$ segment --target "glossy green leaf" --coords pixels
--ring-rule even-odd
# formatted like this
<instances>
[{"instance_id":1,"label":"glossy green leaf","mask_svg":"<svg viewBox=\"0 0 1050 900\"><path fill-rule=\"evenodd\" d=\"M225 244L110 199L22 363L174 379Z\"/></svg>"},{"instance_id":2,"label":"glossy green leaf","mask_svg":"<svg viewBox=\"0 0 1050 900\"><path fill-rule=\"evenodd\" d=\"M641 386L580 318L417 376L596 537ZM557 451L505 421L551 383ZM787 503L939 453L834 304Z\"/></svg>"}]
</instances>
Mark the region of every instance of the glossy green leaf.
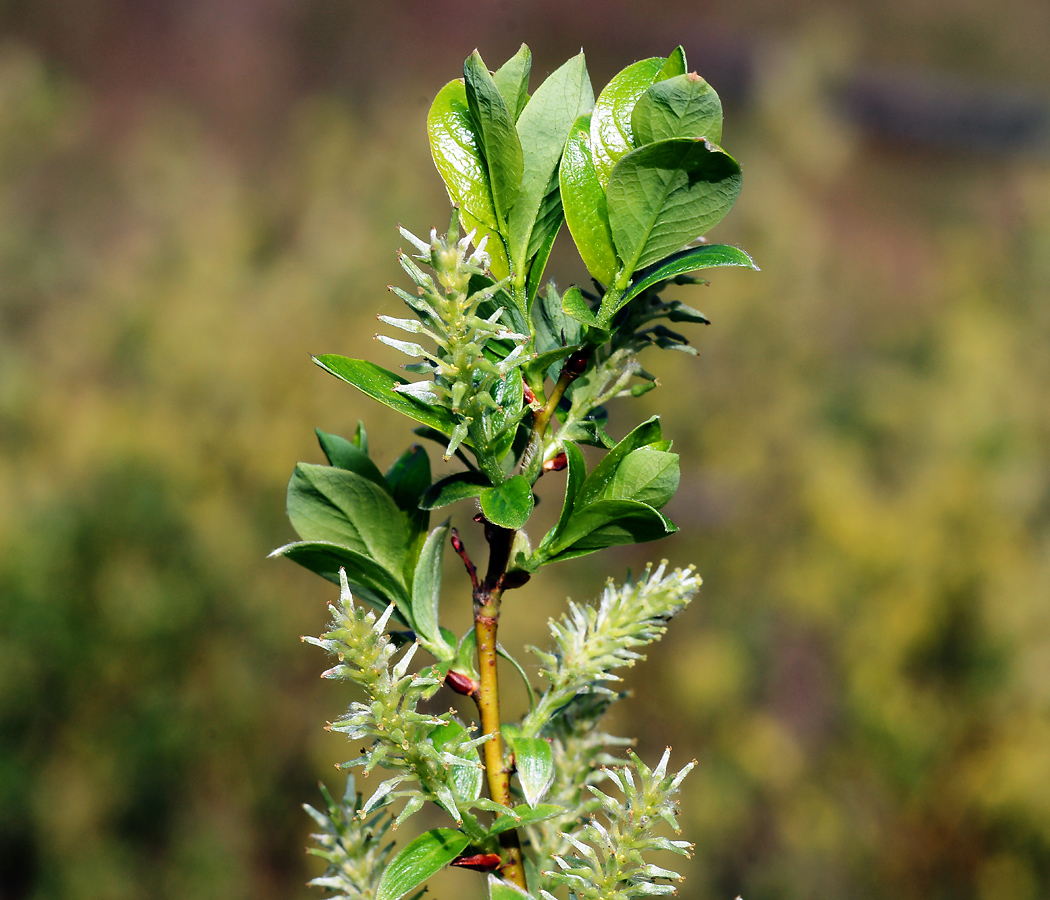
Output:
<instances>
[{"instance_id":1,"label":"glossy green leaf","mask_svg":"<svg viewBox=\"0 0 1050 900\"><path fill-rule=\"evenodd\" d=\"M556 542L567 527L576 506L578 496L587 477L586 464L582 451L572 441L565 441L563 445L567 460L565 494L562 508L557 523L544 537L536 551L528 562L531 566L534 562L544 560L547 556L547 550Z\"/></svg>"},{"instance_id":2,"label":"glossy green leaf","mask_svg":"<svg viewBox=\"0 0 1050 900\"><path fill-rule=\"evenodd\" d=\"M679 137L698 138L703 137L716 144L721 142L723 113L721 102L715 90L702 78L693 72L658 81L648 88L638 100L633 110L631 121L633 134L639 145Z\"/></svg>"},{"instance_id":3,"label":"glossy green leaf","mask_svg":"<svg viewBox=\"0 0 1050 900\"><path fill-rule=\"evenodd\" d=\"M594 106L591 121L591 133L590 146L594 165L600 185L605 189L615 164L635 147L630 121L633 108L638 99L659 75L667 61L658 56L639 61L627 67L614 76L601 92Z\"/></svg>"},{"instance_id":4,"label":"glossy green leaf","mask_svg":"<svg viewBox=\"0 0 1050 900\"><path fill-rule=\"evenodd\" d=\"M590 148L590 130L591 116L585 115L578 118L574 124L564 149L559 170L561 196L565 219L581 257L591 275L604 285L613 284L618 265L609 223L605 191L598 179Z\"/></svg>"},{"instance_id":5,"label":"glossy green leaf","mask_svg":"<svg viewBox=\"0 0 1050 900\"><path fill-rule=\"evenodd\" d=\"M523 155L523 167L518 198L510 213L507 235L511 261L516 272L524 272L527 259L544 244L551 230L556 232L561 220L560 205L557 188L557 172L562 150L573 124L579 115L590 111L595 102L582 52L557 69L544 81L529 100L517 121L517 130Z\"/></svg>"},{"instance_id":6,"label":"glossy green leaf","mask_svg":"<svg viewBox=\"0 0 1050 900\"><path fill-rule=\"evenodd\" d=\"M684 74L687 72L687 66L685 52L683 47L680 44L668 57L661 71L658 75L656 80L658 81Z\"/></svg>"},{"instance_id":7,"label":"glossy green leaf","mask_svg":"<svg viewBox=\"0 0 1050 900\"><path fill-rule=\"evenodd\" d=\"M638 449L662 440L662 432L659 417L654 416L637 426L616 445L599 463L588 477L580 489L576 504L576 508L582 508L604 496L608 485L612 480L621 463L629 454Z\"/></svg>"},{"instance_id":8,"label":"glossy green leaf","mask_svg":"<svg viewBox=\"0 0 1050 900\"><path fill-rule=\"evenodd\" d=\"M526 804L522 804L513 808L514 816L504 815L497 818L487 832L491 835L496 835L515 828L523 827L540 822L558 815L566 811L561 807L554 804L537 804L534 808Z\"/></svg>"},{"instance_id":9,"label":"glossy green leaf","mask_svg":"<svg viewBox=\"0 0 1050 900\"><path fill-rule=\"evenodd\" d=\"M455 649L444 641L439 628L439 602L441 593L443 552L448 541L449 525L447 521L430 532L419 556L412 582L412 602L413 618L417 633L427 641L432 653L442 660L451 659Z\"/></svg>"},{"instance_id":10,"label":"glossy green leaf","mask_svg":"<svg viewBox=\"0 0 1050 900\"><path fill-rule=\"evenodd\" d=\"M476 128L482 154L488 173L490 189L497 222L505 226L512 206L516 200L522 179L523 163L522 148L514 120L500 91L476 49L464 63L464 76L467 102ZM501 226L501 231L506 235L507 229Z\"/></svg>"},{"instance_id":11,"label":"glossy green leaf","mask_svg":"<svg viewBox=\"0 0 1050 900\"><path fill-rule=\"evenodd\" d=\"M407 384L407 380L369 361L347 358L332 353L313 358L317 365L344 381L354 386L372 398L420 423L440 431L447 436L451 433L456 423L451 413L442 407L432 407L394 390L395 386Z\"/></svg>"},{"instance_id":12,"label":"glossy green leaf","mask_svg":"<svg viewBox=\"0 0 1050 900\"><path fill-rule=\"evenodd\" d=\"M602 499L623 499L636 500L658 509L665 505L673 496L678 487L680 476L678 455L649 447L642 447L628 454L621 462L602 492Z\"/></svg>"},{"instance_id":13,"label":"glossy green leaf","mask_svg":"<svg viewBox=\"0 0 1050 900\"><path fill-rule=\"evenodd\" d=\"M468 837L461 832L449 829L434 829L419 836L402 849L389 863L383 873L376 891L376 900L397 900L448 864L463 852L469 842Z\"/></svg>"},{"instance_id":14,"label":"glossy green leaf","mask_svg":"<svg viewBox=\"0 0 1050 900\"><path fill-rule=\"evenodd\" d=\"M333 542L368 555L390 572L400 572L404 564L408 541L404 517L389 494L373 482L352 472L333 467L299 463L296 467L288 486L287 509L292 525L303 540Z\"/></svg>"},{"instance_id":15,"label":"glossy green leaf","mask_svg":"<svg viewBox=\"0 0 1050 900\"><path fill-rule=\"evenodd\" d=\"M512 743L518 779L529 807L535 808L544 798L549 790L554 778L554 767L553 756L550 744L542 738L533 738L517 737Z\"/></svg>"},{"instance_id":16,"label":"glossy green leaf","mask_svg":"<svg viewBox=\"0 0 1050 900\"><path fill-rule=\"evenodd\" d=\"M618 309L652 285L690 272L713 267L734 266L746 267L759 271L753 260L745 251L729 245L706 244L684 250L672 256L650 271L642 273L628 288L614 309Z\"/></svg>"},{"instance_id":17,"label":"glossy green leaf","mask_svg":"<svg viewBox=\"0 0 1050 900\"><path fill-rule=\"evenodd\" d=\"M339 584L339 569L344 567L351 588L355 597L369 603L378 609L385 610L392 600L397 608L393 618L399 623L412 628L410 607L408 593L396 574L389 572L367 555L338 544L314 541L290 543L272 552L270 557L286 557L334 583Z\"/></svg>"},{"instance_id":18,"label":"glossy green leaf","mask_svg":"<svg viewBox=\"0 0 1050 900\"><path fill-rule=\"evenodd\" d=\"M531 49L523 43L517 52L493 74L493 79L503 98L513 120L517 120L528 99L528 86L532 60Z\"/></svg>"},{"instance_id":19,"label":"glossy green leaf","mask_svg":"<svg viewBox=\"0 0 1050 900\"><path fill-rule=\"evenodd\" d=\"M562 309L566 316L586 326L593 326L596 322L596 315L580 290L577 286L571 286L562 297Z\"/></svg>"},{"instance_id":20,"label":"glossy green leaf","mask_svg":"<svg viewBox=\"0 0 1050 900\"><path fill-rule=\"evenodd\" d=\"M530 900L530 895L519 887L512 883L500 878L493 874L489 874L488 878L489 900Z\"/></svg>"},{"instance_id":21,"label":"glossy green leaf","mask_svg":"<svg viewBox=\"0 0 1050 900\"><path fill-rule=\"evenodd\" d=\"M648 144L624 156L617 164L610 178L607 191L610 222L615 246L627 274L652 264L677 251L718 223L730 210L740 190L741 176L738 164L716 145L706 141L678 138Z\"/></svg>"},{"instance_id":22,"label":"glossy green leaf","mask_svg":"<svg viewBox=\"0 0 1050 900\"><path fill-rule=\"evenodd\" d=\"M587 506L573 515L563 533L543 555L549 560L569 559L611 546L652 541L673 533L678 530L672 523L656 510L646 504L629 500L601 500Z\"/></svg>"},{"instance_id":23,"label":"glossy green leaf","mask_svg":"<svg viewBox=\"0 0 1050 900\"><path fill-rule=\"evenodd\" d=\"M486 489L480 496L481 511L489 521L498 526L511 529L522 528L535 506L531 486L523 475L516 475L500 485Z\"/></svg>"},{"instance_id":24,"label":"glossy green leaf","mask_svg":"<svg viewBox=\"0 0 1050 900\"><path fill-rule=\"evenodd\" d=\"M451 201L459 206L461 222L465 230L477 230L475 244L488 234L486 249L492 259L491 269L496 278L505 278L509 272L508 262L499 233L494 205L480 143L469 109L464 81L457 78L445 85L437 95L428 114L427 127L433 160L445 184Z\"/></svg>"},{"instance_id":25,"label":"glossy green leaf","mask_svg":"<svg viewBox=\"0 0 1050 900\"><path fill-rule=\"evenodd\" d=\"M478 471L468 471L453 474L434 483L426 490L420 500L421 508L431 510L439 508L461 500L476 497L484 490L490 486L488 478Z\"/></svg>"}]
</instances>

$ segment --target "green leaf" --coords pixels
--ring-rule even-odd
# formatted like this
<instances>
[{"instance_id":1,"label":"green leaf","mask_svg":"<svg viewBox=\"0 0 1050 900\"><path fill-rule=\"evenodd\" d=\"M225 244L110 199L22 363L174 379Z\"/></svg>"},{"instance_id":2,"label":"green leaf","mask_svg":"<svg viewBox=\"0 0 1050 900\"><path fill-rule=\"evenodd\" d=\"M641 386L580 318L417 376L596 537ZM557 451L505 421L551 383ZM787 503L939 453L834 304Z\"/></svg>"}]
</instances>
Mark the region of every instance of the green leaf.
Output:
<instances>
[{"instance_id":1,"label":"green leaf","mask_svg":"<svg viewBox=\"0 0 1050 900\"><path fill-rule=\"evenodd\" d=\"M516 530L524 525L532 511L534 502L531 486L524 475L515 475L502 484L485 490L479 495L482 511L488 520L498 526Z\"/></svg>"},{"instance_id":2,"label":"green leaf","mask_svg":"<svg viewBox=\"0 0 1050 900\"><path fill-rule=\"evenodd\" d=\"M543 245L536 251L529 268L527 283L527 304L528 310L532 310L537 293L552 249L558 233L558 229L550 230ZM559 197L559 217L561 216Z\"/></svg>"},{"instance_id":3,"label":"green leaf","mask_svg":"<svg viewBox=\"0 0 1050 900\"><path fill-rule=\"evenodd\" d=\"M362 421L359 420L358 425L353 440L354 445L361 450L367 455L369 450L367 433Z\"/></svg>"},{"instance_id":4,"label":"green leaf","mask_svg":"<svg viewBox=\"0 0 1050 900\"><path fill-rule=\"evenodd\" d=\"M677 527L656 510L646 504L629 500L601 500L587 506L572 516L564 532L544 555L547 561L569 559L611 546L652 541L677 531Z\"/></svg>"},{"instance_id":5,"label":"green leaf","mask_svg":"<svg viewBox=\"0 0 1050 900\"><path fill-rule=\"evenodd\" d=\"M313 358L317 365L344 381L354 386L372 398L420 423L440 431L448 437L457 423L451 413L444 408L430 406L394 390L395 386L407 384L407 380L369 361L347 358L332 353Z\"/></svg>"},{"instance_id":6,"label":"green leaf","mask_svg":"<svg viewBox=\"0 0 1050 900\"><path fill-rule=\"evenodd\" d=\"M461 500L476 497L485 489L490 486L489 479L480 472L472 471L454 473L434 483L425 491L419 502L421 508L431 510L439 508Z\"/></svg>"},{"instance_id":7,"label":"green leaf","mask_svg":"<svg viewBox=\"0 0 1050 900\"><path fill-rule=\"evenodd\" d=\"M488 879L489 896L490 900L529 900L530 895L515 884L502 879L493 874L489 874Z\"/></svg>"},{"instance_id":8,"label":"green leaf","mask_svg":"<svg viewBox=\"0 0 1050 900\"><path fill-rule=\"evenodd\" d=\"M591 133L590 146L599 183L605 189L615 164L635 146L630 124L633 108L638 99L659 75L666 63L665 58L653 57L632 64L615 75L601 92L594 106L591 121Z\"/></svg>"},{"instance_id":9,"label":"green leaf","mask_svg":"<svg viewBox=\"0 0 1050 900\"><path fill-rule=\"evenodd\" d=\"M517 120L528 99L528 85L532 60L531 49L523 43L515 55L505 62L493 75L493 79L503 98L513 120Z\"/></svg>"},{"instance_id":10,"label":"green leaf","mask_svg":"<svg viewBox=\"0 0 1050 900\"><path fill-rule=\"evenodd\" d=\"M565 495L558 522L545 536L527 563L528 570L533 571L549 557L547 550L556 542L567 527L576 505L578 495L587 477L586 463L581 450L572 441L565 441L563 445L567 461Z\"/></svg>"},{"instance_id":11,"label":"green leaf","mask_svg":"<svg viewBox=\"0 0 1050 900\"><path fill-rule=\"evenodd\" d=\"M497 818L488 831L489 835L496 835L515 828L523 827L540 822L558 815L566 811L561 807L554 804L537 804L534 808L526 804L521 804L513 809L514 816L504 815Z\"/></svg>"},{"instance_id":12,"label":"green leaf","mask_svg":"<svg viewBox=\"0 0 1050 900\"><path fill-rule=\"evenodd\" d=\"M596 324L596 317L594 312L580 290L577 286L571 286L562 297L562 308L565 315L583 325L592 326Z\"/></svg>"},{"instance_id":13,"label":"green leaf","mask_svg":"<svg viewBox=\"0 0 1050 900\"><path fill-rule=\"evenodd\" d=\"M420 498L431 482L431 470L428 455L421 445L413 444L390 466L384 477L396 504L407 513L417 513Z\"/></svg>"},{"instance_id":14,"label":"green leaf","mask_svg":"<svg viewBox=\"0 0 1050 900\"><path fill-rule=\"evenodd\" d=\"M287 500L288 517L297 532L304 541L322 541L340 544L370 556L390 572L400 572L404 564L408 541L403 515L388 493L374 483L356 473L332 467L299 463L288 485Z\"/></svg>"},{"instance_id":15,"label":"green leaf","mask_svg":"<svg viewBox=\"0 0 1050 900\"><path fill-rule=\"evenodd\" d=\"M380 471L368 456L366 451L361 450L357 445L337 435L327 433L315 427L319 443L331 466L354 472L386 489L387 485Z\"/></svg>"},{"instance_id":16,"label":"green leaf","mask_svg":"<svg viewBox=\"0 0 1050 900\"><path fill-rule=\"evenodd\" d=\"M487 170L496 219L502 233L507 234L506 225L511 208L515 201L522 180L523 162L522 147L514 121L501 93L476 49L464 62L464 76L467 102L480 140L480 146Z\"/></svg>"},{"instance_id":17,"label":"green leaf","mask_svg":"<svg viewBox=\"0 0 1050 900\"><path fill-rule=\"evenodd\" d=\"M468 837L461 832L449 829L434 829L419 836L401 850L388 864L379 882L376 893L376 900L397 900L441 869L462 853L469 843Z\"/></svg>"},{"instance_id":18,"label":"green leaf","mask_svg":"<svg viewBox=\"0 0 1050 900\"><path fill-rule=\"evenodd\" d=\"M706 244L701 246L687 249L669 258L650 271L643 273L634 281L630 285L616 305L614 312L648 288L655 284L689 272L707 268L727 266L740 266L759 271L753 260L745 251L729 245ZM695 321L695 319L685 319L685 321ZM679 321L672 317L671 321Z\"/></svg>"},{"instance_id":19,"label":"green leaf","mask_svg":"<svg viewBox=\"0 0 1050 900\"><path fill-rule=\"evenodd\" d=\"M680 477L678 454L642 447L628 454L617 468L613 477L606 485L602 493L602 499L624 499L642 502L656 509L661 508L672 498L678 486Z\"/></svg>"},{"instance_id":20,"label":"green leaf","mask_svg":"<svg viewBox=\"0 0 1050 900\"><path fill-rule=\"evenodd\" d=\"M582 329L579 323L564 314L561 299L554 285L549 282L540 303L533 306L532 315L536 332L535 349L539 355L571 346L575 348L579 343Z\"/></svg>"},{"instance_id":21,"label":"green leaf","mask_svg":"<svg viewBox=\"0 0 1050 900\"><path fill-rule=\"evenodd\" d=\"M654 416L639 425L627 435L605 456L588 477L580 489L575 506L580 509L604 496L607 486L614 476L622 461L632 452L642 447L650 445L662 439L662 431L658 416Z\"/></svg>"},{"instance_id":22,"label":"green leaf","mask_svg":"<svg viewBox=\"0 0 1050 900\"><path fill-rule=\"evenodd\" d=\"M704 140L678 138L645 145L620 159L610 177L607 191L610 222L614 243L627 274L656 262L677 251L715 225L729 212L740 190L741 176L738 164L716 145Z\"/></svg>"},{"instance_id":23,"label":"green leaf","mask_svg":"<svg viewBox=\"0 0 1050 900\"><path fill-rule=\"evenodd\" d=\"M560 201L557 197L557 174L560 157L571 128L579 115L591 111L594 99L582 51L555 70L540 86L529 100L517 121L517 131L523 156L523 167L520 182L520 192L509 217L507 234L510 257L516 273L524 273L527 259L545 243L551 231L556 232L561 220Z\"/></svg>"},{"instance_id":24,"label":"green leaf","mask_svg":"<svg viewBox=\"0 0 1050 900\"><path fill-rule=\"evenodd\" d=\"M465 804L471 803L480 797L483 784L483 771L480 765L477 750L473 748L460 749L459 745L467 736L466 728L454 721L438 726L431 731L429 737L436 749L446 751L459 758L464 760L464 765L450 765L451 785L456 800Z\"/></svg>"},{"instance_id":25,"label":"green leaf","mask_svg":"<svg viewBox=\"0 0 1050 900\"><path fill-rule=\"evenodd\" d=\"M603 284L610 285L614 280L618 266L609 223L605 191L598 178L590 148L590 130L591 116L585 115L576 120L566 143L559 168L560 189L565 220L582 259L591 275Z\"/></svg>"},{"instance_id":26,"label":"green leaf","mask_svg":"<svg viewBox=\"0 0 1050 900\"><path fill-rule=\"evenodd\" d=\"M269 557L286 557L332 582L338 584L340 567L346 570L348 581L355 597L363 600L380 610L385 610L392 600L396 607L393 618L400 624L413 627L408 593L397 575L386 570L369 556L341 545L326 542L312 541L291 543L273 551Z\"/></svg>"},{"instance_id":27,"label":"green leaf","mask_svg":"<svg viewBox=\"0 0 1050 900\"><path fill-rule=\"evenodd\" d=\"M633 133L639 145L677 137L704 138L716 144L721 142L723 113L720 99L712 87L698 75L692 73L679 75L655 83L644 92L633 109L631 121Z\"/></svg>"},{"instance_id":28,"label":"green leaf","mask_svg":"<svg viewBox=\"0 0 1050 900\"><path fill-rule=\"evenodd\" d=\"M519 737L512 741L518 778L527 802L534 809L548 792L553 781L555 772L551 747L547 741L541 738L532 738Z\"/></svg>"},{"instance_id":29,"label":"green leaf","mask_svg":"<svg viewBox=\"0 0 1050 900\"><path fill-rule=\"evenodd\" d=\"M658 75L656 80L659 81L679 75L684 75L687 71L687 66L685 52L683 47L680 44L668 57L664 67Z\"/></svg>"},{"instance_id":30,"label":"green leaf","mask_svg":"<svg viewBox=\"0 0 1050 900\"><path fill-rule=\"evenodd\" d=\"M428 648L438 659L447 660L454 656L454 648L446 643L439 630L439 603L441 591L443 554L449 533L449 525L447 521L431 531L424 544L417 563L412 581L412 611L417 633L428 642Z\"/></svg>"},{"instance_id":31,"label":"green leaf","mask_svg":"<svg viewBox=\"0 0 1050 900\"><path fill-rule=\"evenodd\" d=\"M463 80L455 79L444 86L437 95L428 114L427 127L433 160L445 184L451 201L459 206L461 222L466 230L477 229L476 243L489 234L486 250L492 258L491 269L497 280L509 275L509 266L499 230L479 137L475 132Z\"/></svg>"}]
</instances>

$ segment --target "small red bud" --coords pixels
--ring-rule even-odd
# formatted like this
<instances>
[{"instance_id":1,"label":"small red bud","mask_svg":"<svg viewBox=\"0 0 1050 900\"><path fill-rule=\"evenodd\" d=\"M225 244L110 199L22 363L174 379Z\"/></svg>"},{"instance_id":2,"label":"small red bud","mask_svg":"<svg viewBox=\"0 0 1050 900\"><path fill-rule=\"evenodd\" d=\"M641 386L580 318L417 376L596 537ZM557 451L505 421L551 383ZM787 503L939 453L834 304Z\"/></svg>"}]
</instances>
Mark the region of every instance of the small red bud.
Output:
<instances>
[{"instance_id":1,"label":"small red bud","mask_svg":"<svg viewBox=\"0 0 1050 900\"><path fill-rule=\"evenodd\" d=\"M478 690L478 684L466 674L451 669L446 675L445 680L445 684L451 689L457 693L467 696L473 696Z\"/></svg>"},{"instance_id":2,"label":"small red bud","mask_svg":"<svg viewBox=\"0 0 1050 900\"><path fill-rule=\"evenodd\" d=\"M568 372L573 378L577 377L585 371L589 362L589 353L585 351L577 351L568 357L565 364L564 371Z\"/></svg>"},{"instance_id":3,"label":"small red bud","mask_svg":"<svg viewBox=\"0 0 1050 900\"><path fill-rule=\"evenodd\" d=\"M529 386L523 380L523 397L526 404L530 405L536 402L536 398L535 395Z\"/></svg>"},{"instance_id":4,"label":"small red bud","mask_svg":"<svg viewBox=\"0 0 1050 900\"><path fill-rule=\"evenodd\" d=\"M451 862L451 865L470 869L481 872L492 872L499 868L502 863L501 857L497 854L491 853L485 853L459 857Z\"/></svg>"},{"instance_id":5,"label":"small red bud","mask_svg":"<svg viewBox=\"0 0 1050 900\"><path fill-rule=\"evenodd\" d=\"M567 457L565 453L561 452L554 457L543 464L543 471L547 472L560 471L567 467Z\"/></svg>"}]
</instances>

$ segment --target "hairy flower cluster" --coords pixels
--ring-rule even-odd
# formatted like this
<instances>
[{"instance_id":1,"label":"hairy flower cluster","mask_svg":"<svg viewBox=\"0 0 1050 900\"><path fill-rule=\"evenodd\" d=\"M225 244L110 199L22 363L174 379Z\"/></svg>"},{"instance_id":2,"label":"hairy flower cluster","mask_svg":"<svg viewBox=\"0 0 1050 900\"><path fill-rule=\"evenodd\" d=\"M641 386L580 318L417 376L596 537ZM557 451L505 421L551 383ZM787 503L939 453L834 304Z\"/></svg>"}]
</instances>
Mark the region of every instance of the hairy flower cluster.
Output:
<instances>
[{"instance_id":1,"label":"hairy flower cluster","mask_svg":"<svg viewBox=\"0 0 1050 900\"><path fill-rule=\"evenodd\" d=\"M557 621L550 620L550 628L557 647L550 653L531 648L541 661L540 672L551 685L523 723L522 732L528 735L537 735L558 710L584 692L616 696L605 684L621 680L610 670L632 665L645 657L634 648L660 639L666 630L666 623L686 606L702 583L692 567L665 575L666 562L661 562L654 572L650 564L638 582L616 587L610 579L597 607L570 602L568 612Z\"/></svg>"},{"instance_id":2,"label":"hairy flower cluster","mask_svg":"<svg viewBox=\"0 0 1050 900\"><path fill-rule=\"evenodd\" d=\"M450 712L437 717L416 710L419 702L432 696L442 684L441 676L427 671L409 675L408 668L419 644L413 644L392 667L391 662L397 648L384 630L393 609L393 604L378 619L370 609L354 605L344 570L340 570L341 591L338 606L328 606L333 616L330 630L320 638L304 637L304 641L320 647L340 661L321 676L350 682L362 688L369 702L352 702L344 716L329 726L330 730L346 733L351 741L370 741L361 756L343 766L362 765L366 774L378 765L397 773L380 785L361 809L366 813L383 803L401 797L409 798L394 826L419 810L427 799L435 802L460 822L455 780L466 769L481 771L476 749L486 738L467 740L463 731L452 724ZM435 731L440 728L443 739L435 746ZM417 788L397 790L401 785L419 783Z\"/></svg>"},{"instance_id":3,"label":"hairy flower cluster","mask_svg":"<svg viewBox=\"0 0 1050 900\"><path fill-rule=\"evenodd\" d=\"M689 856L692 846L689 842L669 839L657 833L663 823L678 833L676 793L683 779L696 763L690 763L672 776L665 773L669 755L668 749L652 771L632 753L631 764L606 773L624 795L622 800L609 796L591 785L588 789L600 802L604 826L596 816L576 835L569 834L565 837L575 850L575 854L553 857L559 870L543 872L551 886L566 885L577 900L633 900L640 897L675 893L669 881L682 879L677 872L645 862L643 854L656 851L670 851ZM545 900L557 900L548 890L540 890Z\"/></svg>"},{"instance_id":4,"label":"hairy flower cluster","mask_svg":"<svg viewBox=\"0 0 1050 900\"><path fill-rule=\"evenodd\" d=\"M400 253L400 264L418 287L415 295L396 287L390 287L416 314L419 320L378 316L381 321L407 332L428 338L435 346L429 350L418 343L377 335L378 340L422 362L405 365L405 370L432 375L432 380L400 385L397 390L422 402L448 408L458 419L445 454L447 460L468 435L475 446L492 444L516 427L528 408L522 405L520 378L516 373L530 336L514 332L503 323L504 307L489 308L507 280L495 283L485 274L490 260L484 249L485 237L473 251L468 253L475 231L458 238L458 216L454 214L448 235L440 236L432 229L429 244L401 227L401 235L420 251L414 258ZM425 273L415 261L425 263L435 274Z\"/></svg>"},{"instance_id":5,"label":"hairy flower cluster","mask_svg":"<svg viewBox=\"0 0 1050 900\"><path fill-rule=\"evenodd\" d=\"M354 778L350 776L341 802L336 802L325 787L321 787L327 810L322 812L305 803L303 807L323 831L310 835L316 846L309 849L309 853L325 860L329 864L324 874L309 881L310 886L323 888L335 893L331 900L373 900L376 895L379 881L393 849L393 843L384 843L384 837L391 824L391 817L383 810L368 818L363 817L361 795L356 792Z\"/></svg>"}]
</instances>

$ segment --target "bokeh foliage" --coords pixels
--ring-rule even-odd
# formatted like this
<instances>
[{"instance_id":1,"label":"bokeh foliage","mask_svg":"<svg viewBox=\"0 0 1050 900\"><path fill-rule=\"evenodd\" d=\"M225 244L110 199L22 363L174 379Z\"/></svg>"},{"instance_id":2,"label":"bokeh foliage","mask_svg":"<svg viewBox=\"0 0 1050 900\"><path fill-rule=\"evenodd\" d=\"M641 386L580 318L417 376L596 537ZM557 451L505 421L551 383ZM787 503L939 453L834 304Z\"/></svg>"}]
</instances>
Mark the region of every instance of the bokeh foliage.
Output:
<instances>
[{"instance_id":1,"label":"bokeh foliage","mask_svg":"<svg viewBox=\"0 0 1050 900\"><path fill-rule=\"evenodd\" d=\"M715 239L749 247L764 273L716 273L716 290L680 289L715 322L696 339L700 358L662 354L657 408L686 463L680 496L667 511L683 530L659 549L677 563L696 562L706 587L635 683L627 732L648 734L641 755L656 758L665 742L700 761L685 787L682 828L699 845L686 881L691 897L1039 898L1050 889L1050 467L1050 177L1041 161L929 153L863 143L829 116L811 87L816 48L803 45L760 72L756 104L734 122L735 153L747 162L742 199ZM448 219L427 155L422 108L395 99L383 120L319 92L297 102L274 152L260 159L216 140L191 111L158 98L134 123L110 134L102 96L21 46L5 45L0 63L0 897L305 897L301 803L345 748L316 727L347 702L315 682L317 658L296 639L321 627L328 594L316 579L264 556L292 536L282 518L288 460L319 461L310 428L347 433L364 413L384 462L401 451L398 425L308 364L308 351L370 355L371 316L395 274L396 221L419 231ZM595 597L607 567L642 563L642 555L598 555L573 564L560 593ZM535 644L556 601L521 591L538 612L510 620Z\"/></svg>"}]
</instances>

